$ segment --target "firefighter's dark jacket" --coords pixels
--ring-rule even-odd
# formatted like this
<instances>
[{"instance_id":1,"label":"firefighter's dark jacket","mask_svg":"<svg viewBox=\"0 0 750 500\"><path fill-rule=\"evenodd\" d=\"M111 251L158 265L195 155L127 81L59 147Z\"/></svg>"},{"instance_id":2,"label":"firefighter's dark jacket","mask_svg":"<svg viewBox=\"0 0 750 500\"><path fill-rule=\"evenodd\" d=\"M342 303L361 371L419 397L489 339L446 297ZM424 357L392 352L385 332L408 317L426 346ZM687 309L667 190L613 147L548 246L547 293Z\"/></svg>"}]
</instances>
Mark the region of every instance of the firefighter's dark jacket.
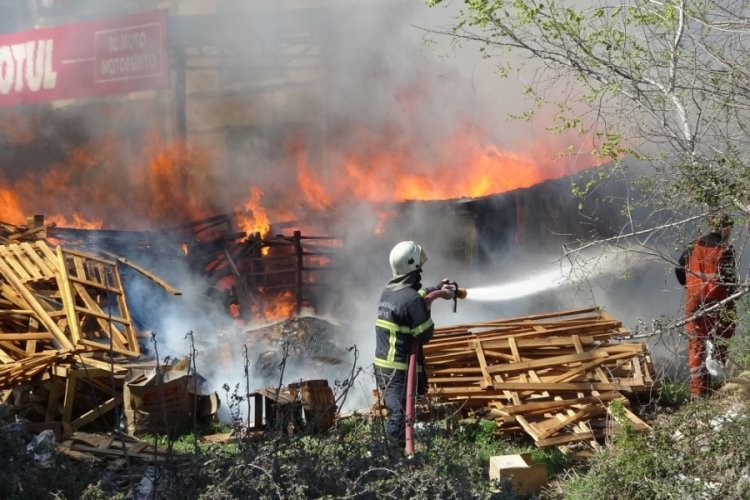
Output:
<instances>
[{"instance_id":1,"label":"firefighter's dark jacket","mask_svg":"<svg viewBox=\"0 0 750 500\"><path fill-rule=\"evenodd\" d=\"M718 266L718 281L726 286L732 292L733 288L730 284L734 284L737 282L735 257L733 247L723 242L720 234L712 232L701 237L696 241L685 249L678 259L678 265L675 269L675 274L678 281L682 286L686 286L687 282L687 268L690 261L690 256L696 246L700 246L710 248L720 247L726 245L721 256Z\"/></svg>"},{"instance_id":2,"label":"firefighter's dark jacket","mask_svg":"<svg viewBox=\"0 0 750 500\"><path fill-rule=\"evenodd\" d=\"M378 310L378 318L376 322L376 345L374 365L385 370L407 370L410 351L412 342L416 340L423 344L427 343L433 335L434 327L430 311L424 299L427 294L439 288L421 288L420 271L414 271L406 275L394 278L388 282L380 298ZM420 361L423 356L420 351Z\"/></svg>"}]
</instances>

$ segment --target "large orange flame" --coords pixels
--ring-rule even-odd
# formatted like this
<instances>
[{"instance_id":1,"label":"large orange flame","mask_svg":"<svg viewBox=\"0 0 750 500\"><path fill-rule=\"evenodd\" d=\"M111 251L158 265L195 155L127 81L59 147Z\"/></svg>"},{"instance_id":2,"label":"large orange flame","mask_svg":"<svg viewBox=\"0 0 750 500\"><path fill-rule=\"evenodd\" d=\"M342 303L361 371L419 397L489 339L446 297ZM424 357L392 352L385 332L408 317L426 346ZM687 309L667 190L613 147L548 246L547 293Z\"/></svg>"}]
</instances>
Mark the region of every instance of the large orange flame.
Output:
<instances>
[{"instance_id":1,"label":"large orange flame","mask_svg":"<svg viewBox=\"0 0 750 500\"><path fill-rule=\"evenodd\" d=\"M271 299L266 301L267 305L264 306L263 315L267 320L274 320L285 319L293 316L296 310L296 301L294 293L290 290L286 290L272 295L267 298Z\"/></svg>"},{"instance_id":2,"label":"large orange flame","mask_svg":"<svg viewBox=\"0 0 750 500\"><path fill-rule=\"evenodd\" d=\"M2 207L0 214L0 221L16 224L22 223L25 219L25 215L20 202L15 192L1 186L0 187L0 207Z\"/></svg>"},{"instance_id":3,"label":"large orange flame","mask_svg":"<svg viewBox=\"0 0 750 500\"><path fill-rule=\"evenodd\" d=\"M260 203L263 196L262 190L256 186L250 186L249 195L243 206L243 210L238 213L237 217L239 227L245 232L249 234L259 233L263 238L270 232L271 222L267 213Z\"/></svg>"},{"instance_id":4,"label":"large orange flame","mask_svg":"<svg viewBox=\"0 0 750 500\"><path fill-rule=\"evenodd\" d=\"M436 136L428 148L414 133L395 128L380 130L353 125L346 128L349 137L326 144L313 143L298 132L291 134L283 152L287 156L277 159L280 175L264 174L256 184L256 177L228 178L222 153L193 145L189 149L183 141L162 142L158 134L149 134L141 139L142 156L133 155L132 147L125 151L119 139L104 137L86 147L73 148L63 161L50 165L40 177L37 172L15 171L13 180L0 178L0 221L21 225L29 214L44 214L48 221L59 225L94 228L140 229L171 225L222 213L237 212L239 227L247 233L267 235L273 223L285 222L287 229L294 223L300 229L318 214L335 215L337 209L352 203L370 203L378 205L372 231L377 234L389 216L383 205L410 200L434 200L484 196L524 187L574 172L578 167L552 155L562 146L540 144L522 151L507 150L492 142L480 126L468 120L458 121L449 136ZM18 140L27 141L28 129L19 127ZM404 98L409 103L414 92L405 92ZM310 151L322 151L326 153L312 155Z\"/></svg>"}]
</instances>

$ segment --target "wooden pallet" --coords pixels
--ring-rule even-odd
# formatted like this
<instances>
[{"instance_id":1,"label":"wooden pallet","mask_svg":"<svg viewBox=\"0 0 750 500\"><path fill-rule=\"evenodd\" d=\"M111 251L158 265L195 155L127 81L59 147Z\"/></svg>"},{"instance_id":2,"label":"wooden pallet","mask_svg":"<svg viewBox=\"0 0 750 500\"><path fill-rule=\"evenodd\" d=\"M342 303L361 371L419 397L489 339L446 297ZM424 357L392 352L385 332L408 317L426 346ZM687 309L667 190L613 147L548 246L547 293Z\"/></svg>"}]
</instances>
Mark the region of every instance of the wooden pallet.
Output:
<instances>
[{"instance_id":1,"label":"wooden pallet","mask_svg":"<svg viewBox=\"0 0 750 500\"><path fill-rule=\"evenodd\" d=\"M63 249L58 246L54 251L42 240L34 242L0 246L0 363L10 363L21 360L33 354L77 349L90 350L102 350L128 356L138 356L140 352L135 329L125 298L122 282L116 262L91 255Z\"/></svg>"},{"instance_id":2,"label":"wooden pallet","mask_svg":"<svg viewBox=\"0 0 750 500\"><path fill-rule=\"evenodd\" d=\"M616 401L622 404L632 430L642 430L648 426L628 409L629 401L624 395L655 389L656 383L652 375L651 361L645 344L623 341L629 332L619 322L595 308L588 308L448 327L436 329L433 339L424 346L425 361L429 377L429 395L446 401L460 401L467 412L479 412L493 415L501 431L516 432L520 430L530 435L538 446L556 446L581 441L596 442L609 435L613 426L607 424L609 406Z\"/></svg>"},{"instance_id":3,"label":"wooden pallet","mask_svg":"<svg viewBox=\"0 0 750 500\"><path fill-rule=\"evenodd\" d=\"M76 459L92 462L112 462L110 468L124 466L126 461L155 462L180 459L180 455L172 451L124 434L95 434L80 432L75 432L67 439L57 445L57 451Z\"/></svg>"}]
</instances>

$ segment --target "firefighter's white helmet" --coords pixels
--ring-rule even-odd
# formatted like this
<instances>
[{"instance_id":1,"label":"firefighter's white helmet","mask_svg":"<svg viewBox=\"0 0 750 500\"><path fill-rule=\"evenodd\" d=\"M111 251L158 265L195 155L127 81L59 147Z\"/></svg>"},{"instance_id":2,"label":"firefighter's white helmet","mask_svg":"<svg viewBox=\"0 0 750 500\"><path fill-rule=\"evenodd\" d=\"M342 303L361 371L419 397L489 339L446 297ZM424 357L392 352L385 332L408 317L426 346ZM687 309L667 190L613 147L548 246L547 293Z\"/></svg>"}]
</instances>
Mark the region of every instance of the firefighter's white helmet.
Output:
<instances>
[{"instance_id":1,"label":"firefighter's white helmet","mask_svg":"<svg viewBox=\"0 0 750 500\"><path fill-rule=\"evenodd\" d=\"M421 268L428 259L427 255L420 245L412 241L402 241L394 246L390 253L389 260L391 269L394 277L402 276Z\"/></svg>"}]
</instances>

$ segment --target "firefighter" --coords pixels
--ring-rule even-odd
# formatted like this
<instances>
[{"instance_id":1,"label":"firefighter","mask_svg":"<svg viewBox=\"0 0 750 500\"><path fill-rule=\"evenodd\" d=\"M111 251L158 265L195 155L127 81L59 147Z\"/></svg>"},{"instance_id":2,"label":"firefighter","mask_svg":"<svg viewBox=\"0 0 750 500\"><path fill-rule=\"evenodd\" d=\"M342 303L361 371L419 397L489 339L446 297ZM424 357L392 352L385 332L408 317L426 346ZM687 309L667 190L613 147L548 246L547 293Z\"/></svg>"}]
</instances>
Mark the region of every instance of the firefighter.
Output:
<instances>
[{"instance_id":1,"label":"firefighter","mask_svg":"<svg viewBox=\"0 0 750 500\"><path fill-rule=\"evenodd\" d=\"M393 276L386 285L380 298L376 326L376 343L374 369L377 385L388 413L385 432L388 444L405 449L405 417L408 361L412 342L419 342L417 392L420 396L426 392L427 378L423 365L424 355L421 346L429 341L433 334L434 327L429 306L425 298L428 293L441 289L447 291L443 296L452 299L457 289L445 279L436 287L422 288L421 281L422 268L427 260L427 255L420 245L412 241L402 241L394 246L390 253L389 260Z\"/></svg>"},{"instance_id":2,"label":"firefighter","mask_svg":"<svg viewBox=\"0 0 750 500\"><path fill-rule=\"evenodd\" d=\"M691 393L695 397L706 396L710 382L710 374L706 367L707 355L707 341L713 345L713 358L724 366L727 360L727 342L735 333L735 306L734 301L725 302L721 307L704 314L700 310L724 300L736 290L737 279L734 249L729 243L733 222L731 218L724 214L715 214L708 217L709 232L699 238L687 247L680 256L675 271L678 281L686 289L685 313L688 317L697 316L686 325L686 332L688 336L688 366L690 371Z\"/></svg>"}]
</instances>

